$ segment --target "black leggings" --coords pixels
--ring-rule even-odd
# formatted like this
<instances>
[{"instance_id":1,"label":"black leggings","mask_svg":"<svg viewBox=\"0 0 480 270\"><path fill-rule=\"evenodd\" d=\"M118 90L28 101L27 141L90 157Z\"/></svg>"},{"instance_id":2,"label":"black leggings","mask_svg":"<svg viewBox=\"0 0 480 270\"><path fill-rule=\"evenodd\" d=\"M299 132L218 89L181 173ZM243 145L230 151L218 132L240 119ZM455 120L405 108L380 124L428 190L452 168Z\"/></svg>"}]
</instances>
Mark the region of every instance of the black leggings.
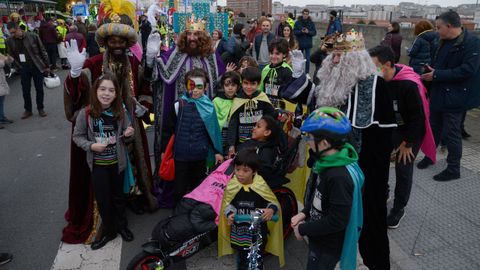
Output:
<instances>
[{"instance_id":1,"label":"black leggings","mask_svg":"<svg viewBox=\"0 0 480 270\"><path fill-rule=\"evenodd\" d=\"M196 188L203 180L206 176L206 164L205 160L197 161L184 161L174 160L175 166L175 171L174 192L173 197L174 201L174 205L177 205L186 193Z\"/></svg>"},{"instance_id":2,"label":"black leggings","mask_svg":"<svg viewBox=\"0 0 480 270\"><path fill-rule=\"evenodd\" d=\"M125 217L126 196L123 192L124 172L118 172L118 165L94 165L93 166L92 176L94 193L102 220L103 234L114 234L127 226L127 221Z\"/></svg>"}]
</instances>

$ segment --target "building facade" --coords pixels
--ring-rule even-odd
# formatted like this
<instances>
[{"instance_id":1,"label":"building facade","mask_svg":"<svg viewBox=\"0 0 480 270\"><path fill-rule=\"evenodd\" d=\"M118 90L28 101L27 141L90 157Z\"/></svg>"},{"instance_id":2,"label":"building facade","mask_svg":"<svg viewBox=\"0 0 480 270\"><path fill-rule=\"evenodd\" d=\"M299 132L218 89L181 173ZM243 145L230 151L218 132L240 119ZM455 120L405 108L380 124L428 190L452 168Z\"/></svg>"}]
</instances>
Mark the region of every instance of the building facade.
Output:
<instances>
[{"instance_id":1,"label":"building facade","mask_svg":"<svg viewBox=\"0 0 480 270\"><path fill-rule=\"evenodd\" d=\"M257 18L261 16L262 12L266 14L272 14L272 0L227 0L227 7L233 9L235 12L237 14L241 12L245 14L249 18Z\"/></svg>"}]
</instances>

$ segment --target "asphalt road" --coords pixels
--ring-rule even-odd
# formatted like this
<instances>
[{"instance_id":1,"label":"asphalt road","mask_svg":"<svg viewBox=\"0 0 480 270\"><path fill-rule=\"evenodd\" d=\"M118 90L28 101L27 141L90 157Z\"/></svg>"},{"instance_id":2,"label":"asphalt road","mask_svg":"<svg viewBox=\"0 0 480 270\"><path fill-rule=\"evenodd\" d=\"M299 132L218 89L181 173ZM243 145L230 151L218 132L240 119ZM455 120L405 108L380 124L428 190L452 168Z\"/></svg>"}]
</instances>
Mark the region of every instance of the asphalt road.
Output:
<instances>
[{"instance_id":1,"label":"asphalt road","mask_svg":"<svg viewBox=\"0 0 480 270\"><path fill-rule=\"evenodd\" d=\"M60 243L62 229L66 224L63 216L68 204L69 142L71 125L65 119L63 108L63 85L55 89L45 89L45 97L44 104L48 117L40 118L34 108L34 117L24 120L19 119L24 110L20 80L20 76L8 79L12 94L6 97L5 104L6 116L15 122L6 126L0 131L0 252L13 252L14 260L1 269L50 269L55 259ZM155 224L169 214L171 210L160 210L154 213L137 216L129 212L127 213L131 230L135 233L135 241L128 243L123 243L122 247L120 269L125 269L128 262L140 249L141 244L148 238ZM63 81L67 73L59 70L58 74ZM35 90L32 89L33 105L35 109ZM186 269L183 263L174 268L181 269Z\"/></svg>"}]
</instances>

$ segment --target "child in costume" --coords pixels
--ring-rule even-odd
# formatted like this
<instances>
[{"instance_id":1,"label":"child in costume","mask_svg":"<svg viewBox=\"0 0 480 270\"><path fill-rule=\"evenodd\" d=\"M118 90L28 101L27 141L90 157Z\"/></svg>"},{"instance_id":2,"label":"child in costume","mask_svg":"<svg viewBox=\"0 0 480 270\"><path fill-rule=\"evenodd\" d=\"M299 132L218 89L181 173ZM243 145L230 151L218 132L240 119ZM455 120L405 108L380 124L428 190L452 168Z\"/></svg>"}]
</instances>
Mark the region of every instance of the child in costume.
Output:
<instances>
[{"instance_id":1,"label":"child in costume","mask_svg":"<svg viewBox=\"0 0 480 270\"><path fill-rule=\"evenodd\" d=\"M310 114L301 127L301 131L307 134L303 136L313 150L312 156L315 161L312 170L312 174L308 182L305 197L305 208L298 214L292 218L291 222L296 238L301 241L305 235L309 240L309 252L307 266L308 270L318 269L333 270L340 259L340 269L356 269L357 244L362 226L363 220L362 197L361 191L364 179L363 173L357 163L358 155L352 145L347 142L347 138L351 131L351 124L347 117L338 109L327 107L321 107Z\"/></svg>"},{"instance_id":2,"label":"child in costume","mask_svg":"<svg viewBox=\"0 0 480 270\"><path fill-rule=\"evenodd\" d=\"M125 141L134 135L134 130L131 126L131 121L122 104L122 97L118 92L118 83L114 75L107 73L95 80L89 94L89 106L80 110L77 117L72 140L87 153L87 162L91 172L94 193L102 221L102 231L90 245L93 250L99 249L115 238L119 232L124 241L133 241L133 234L127 227L127 221L124 214L127 200L124 191L124 176L128 163Z\"/></svg>"},{"instance_id":3,"label":"child in costume","mask_svg":"<svg viewBox=\"0 0 480 270\"><path fill-rule=\"evenodd\" d=\"M164 127L163 138L162 152L164 152L172 134L175 134L173 151L175 168L175 176L173 196L175 206L187 192L198 186L205 177L207 165L207 159L213 160L212 154L215 154L215 163L221 163L223 160L223 153L221 139L221 134L215 109L214 104L205 94L209 81L208 77L205 71L196 67L185 75L185 83L187 91L174 105L170 113L168 121Z\"/></svg>"},{"instance_id":4,"label":"child in costume","mask_svg":"<svg viewBox=\"0 0 480 270\"><path fill-rule=\"evenodd\" d=\"M252 138L239 146L239 151L243 150L241 149L255 148L261 162L258 172L272 189L277 188L290 181L282 175L279 175L275 170L275 163L280 152L280 137L283 132L277 121L268 115L264 115L256 124L252 131Z\"/></svg>"},{"instance_id":5,"label":"child in costume","mask_svg":"<svg viewBox=\"0 0 480 270\"><path fill-rule=\"evenodd\" d=\"M233 105L233 100L236 95L241 84L241 77L237 72L233 71L227 71L222 77L220 83L223 91L217 91L217 96L213 100L215 108L217 114L218 122L222 132L222 144L224 152L221 154L227 154L228 150L227 136L228 132L229 119L230 111Z\"/></svg>"},{"instance_id":6,"label":"child in costume","mask_svg":"<svg viewBox=\"0 0 480 270\"><path fill-rule=\"evenodd\" d=\"M289 44L284 38L280 38L272 41L269 46L270 60L270 64L263 69L261 75L261 82L259 88L260 91L264 91L270 99L274 107L277 108L285 109L285 104L282 100L282 92L292 80L292 68L285 60L289 52Z\"/></svg>"},{"instance_id":7,"label":"child in costume","mask_svg":"<svg viewBox=\"0 0 480 270\"><path fill-rule=\"evenodd\" d=\"M262 240L261 249L279 257L280 266L283 266L284 262L283 237L280 205L276 197L263 179L257 172L260 166L260 160L254 148L240 150L234 160L235 169L233 178L228 184L225 190L220 213L220 218L218 236L218 251L220 256L231 254L235 248L238 252L237 269L248 269L248 259L247 257L250 247L257 239L249 230L250 224L247 222L234 222L235 215L251 215L257 208L263 211L262 218L265 222L262 225ZM274 214L278 213L279 219L277 222L269 222ZM261 270L263 266L263 257L258 257L257 262ZM267 230L270 237L267 240Z\"/></svg>"},{"instance_id":8,"label":"child in costume","mask_svg":"<svg viewBox=\"0 0 480 270\"><path fill-rule=\"evenodd\" d=\"M257 90L261 79L261 75L258 68L248 67L242 72L242 91L240 91L234 99L232 108L230 112L230 118L228 130L228 141L229 147L228 156L232 157L235 152L238 145L250 139L253 128L256 124L264 115L270 115L275 118L275 110L266 94Z\"/></svg>"}]
</instances>

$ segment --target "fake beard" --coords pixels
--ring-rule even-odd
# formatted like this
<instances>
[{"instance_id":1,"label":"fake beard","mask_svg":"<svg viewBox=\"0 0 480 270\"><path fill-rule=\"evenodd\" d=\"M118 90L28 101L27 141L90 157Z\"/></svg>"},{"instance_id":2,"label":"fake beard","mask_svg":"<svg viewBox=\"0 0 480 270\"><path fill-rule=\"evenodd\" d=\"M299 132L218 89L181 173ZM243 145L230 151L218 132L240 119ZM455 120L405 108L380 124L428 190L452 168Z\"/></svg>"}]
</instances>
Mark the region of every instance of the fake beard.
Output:
<instances>
[{"instance_id":1,"label":"fake beard","mask_svg":"<svg viewBox=\"0 0 480 270\"><path fill-rule=\"evenodd\" d=\"M186 41L188 42L187 45L184 50L186 51L184 52L190 56L196 56L200 55L200 53L199 42L197 41L194 42L198 45L194 48L191 48L190 46L190 42Z\"/></svg>"},{"instance_id":2,"label":"fake beard","mask_svg":"<svg viewBox=\"0 0 480 270\"><path fill-rule=\"evenodd\" d=\"M375 73L376 68L367 51L359 51L357 52L348 52L342 56L338 64L333 64L332 61L333 55L329 55L323 62L321 67L317 74L320 81L319 85L315 89L315 94L317 103L316 107L328 106L333 107L339 107L345 104L349 95L358 81L366 79Z\"/></svg>"}]
</instances>

